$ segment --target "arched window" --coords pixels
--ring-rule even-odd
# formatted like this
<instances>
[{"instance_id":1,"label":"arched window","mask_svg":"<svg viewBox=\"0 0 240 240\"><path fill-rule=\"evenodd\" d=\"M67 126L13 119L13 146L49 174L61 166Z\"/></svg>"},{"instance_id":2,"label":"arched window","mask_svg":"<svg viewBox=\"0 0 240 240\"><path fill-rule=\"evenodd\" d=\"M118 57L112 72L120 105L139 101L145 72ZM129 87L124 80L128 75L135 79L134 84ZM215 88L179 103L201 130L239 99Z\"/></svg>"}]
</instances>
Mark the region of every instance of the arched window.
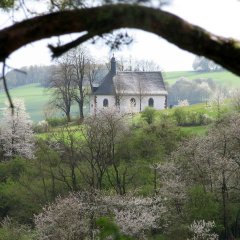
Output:
<instances>
[{"instance_id":1,"label":"arched window","mask_svg":"<svg viewBox=\"0 0 240 240\"><path fill-rule=\"evenodd\" d=\"M116 96L116 106L120 106L120 97L118 96Z\"/></svg>"},{"instance_id":2,"label":"arched window","mask_svg":"<svg viewBox=\"0 0 240 240\"><path fill-rule=\"evenodd\" d=\"M153 98L149 98L148 103L149 108L150 107L154 107L154 102Z\"/></svg>"},{"instance_id":3,"label":"arched window","mask_svg":"<svg viewBox=\"0 0 240 240\"><path fill-rule=\"evenodd\" d=\"M130 103L132 107L136 107L136 102L135 98L131 98L130 101Z\"/></svg>"},{"instance_id":4,"label":"arched window","mask_svg":"<svg viewBox=\"0 0 240 240\"><path fill-rule=\"evenodd\" d=\"M103 107L108 107L108 99L104 99L103 102Z\"/></svg>"}]
</instances>

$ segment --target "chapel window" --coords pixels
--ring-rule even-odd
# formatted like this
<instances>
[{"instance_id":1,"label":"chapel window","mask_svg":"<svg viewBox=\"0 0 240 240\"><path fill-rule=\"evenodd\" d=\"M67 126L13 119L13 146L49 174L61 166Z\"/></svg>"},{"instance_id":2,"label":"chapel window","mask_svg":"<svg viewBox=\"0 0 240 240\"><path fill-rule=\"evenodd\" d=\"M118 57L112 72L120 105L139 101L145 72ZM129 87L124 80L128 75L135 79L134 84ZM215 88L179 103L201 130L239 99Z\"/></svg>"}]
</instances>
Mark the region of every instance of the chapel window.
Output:
<instances>
[{"instance_id":1,"label":"chapel window","mask_svg":"<svg viewBox=\"0 0 240 240\"><path fill-rule=\"evenodd\" d=\"M130 103L132 107L136 107L136 99L135 98L131 98L130 101Z\"/></svg>"},{"instance_id":2,"label":"chapel window","mask_svg":"<svg viewBox=\"0 0 240 240\"><path fill-rule=\"evenodd\" d=\"M149 108L150 107L154 107L154 102L153 98L149 98L148 103Z\"/></svg>"},{"instance_id":3,"label":"chapel window","mask_svg":"<svg viewBox=\"0 0 240 240\"><path fill-rule=\"evenodd\" d=\"M104 99L103 102L103 107L108 107L108 99Z\"/></svg>"}]
</instances>

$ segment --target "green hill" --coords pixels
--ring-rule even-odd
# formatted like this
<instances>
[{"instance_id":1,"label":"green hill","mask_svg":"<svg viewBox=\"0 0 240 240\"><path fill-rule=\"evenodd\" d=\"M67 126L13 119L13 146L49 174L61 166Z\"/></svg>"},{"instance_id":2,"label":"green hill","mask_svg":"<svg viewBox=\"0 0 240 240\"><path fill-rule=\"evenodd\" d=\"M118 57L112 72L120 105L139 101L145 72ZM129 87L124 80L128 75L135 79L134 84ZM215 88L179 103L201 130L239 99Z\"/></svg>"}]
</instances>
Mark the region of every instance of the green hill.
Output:
<instances>
[{"instance_id":1,"label":"green hill","mask_svg":"<svg viewBox=\"0 0 240 240\"><path fill-rule=\"evenodd\" d=\"M19 98L24 99L27 111L30 115L32 120L35 121L39 121L43 119L43 109L46 103L49 101L50 97L50 92L46 91L46 89L42 87L41 87L37 84L32 84L10 89L9 91L10 93L12 98ZM5 92L1 92L0 95L0 106L1 110L5 105L5 101L7 101L6 95Z\"/></svg>"},{"instance_id":2,"label":"green hill","mask_svg":"<svg viewBox=\"0 0 240 240\"><path fill-rule=\"evenodd\" d=\"M27 112L30 114L31 119L35 122L40 121L44 119L44 108L47 104L49 101L51 97L51 91L36 84L28 84L30 85L25 85L20 87L14 88L9 90L10 94L12 98L19 98L24 100ZM4 91L0 91L0 114L2 109L4 106L5 108L5 101L7 101L7 99L6 95ZM71 111L73 116L77 116L78 114L78 108L76 104L72 107L72 111Z\"/></svg>"},{"instance_id":3,"label":"green hill","mask_svg":"<svg viewBox=\"0 0 240 240\"><path fill-rule=\"evenodd\" d=\"M240 77L232 73L227 71L211 72L204 72L186 71L175 71L171 72L166 72L164 73L165 81L170 85L175 83L179 78L184 77L190 80L201 78L209 78L217 82L223 86L224 86L232 88L236 88L236 87L240 88Z\"/></svg>"}]
</instances>

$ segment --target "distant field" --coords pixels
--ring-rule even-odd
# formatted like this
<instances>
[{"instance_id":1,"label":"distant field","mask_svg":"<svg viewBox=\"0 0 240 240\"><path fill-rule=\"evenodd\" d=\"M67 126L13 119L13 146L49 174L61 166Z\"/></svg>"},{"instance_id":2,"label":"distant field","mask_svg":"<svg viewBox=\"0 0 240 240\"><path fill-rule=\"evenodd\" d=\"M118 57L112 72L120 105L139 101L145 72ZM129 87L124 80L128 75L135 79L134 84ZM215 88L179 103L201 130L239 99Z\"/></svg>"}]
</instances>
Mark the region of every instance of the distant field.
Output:
<instances>
[{"instance_id":1,"label":"distant field","mask_svg":"<svg viewBox=\"0 0 240 240\"><path fill-rule=\"evenodd\" d=\"M173 72L166 72L164 73L165 77L165 81L170 84L170 85L175 83L179 78L184 77L190 80L191 80L199 78L210 78L215 81L224 86L232 88L239 87L240 89L240 77L239 77L232 73L227 71L213 72L205 73L190 71L177 71Z\"/></svg>"},{"instance_id":2,"label":"distant field","mask_svg":"<svg viewBox=\"0 0 240 240\"><path fill-rule=\"evenodd\" d=\"M14 98L19 98L24 99L25 104L27 112L29 113L32 120L36 122L44 119L44 115L43 110L46 105L50 99L51 95L51 92L46 90L45 88L41 87L37 84L30 84L28 85L27 85L12 89L10 89L10 93L13 99ZM5 108L5 106L4 102L7 100L6 95L4 92L0 92L0 112L4 106ZM74 106L73 109L72 114L77 116L78 112L78 111L76 106Z\"/></svg>"},{"instance_id":3,"label":"distant field","mask_svg":"<svg viewBox=\"0 0 240 240\"><path fill-rule=\"evenodd\" d=\"M30 115L32 120L35 121L39 121L43 119L43 108L50 98L50 92L48 92L42 87L38 86L38 84L29 84L31 85L27 85L9 90L12 97L13 98L19 98L24 99L25 104L27 111ZM0 106L1 110L5 105L5 101L7 100L5 92L1 92L0 95Z\"/></svg>"}]
</instances>

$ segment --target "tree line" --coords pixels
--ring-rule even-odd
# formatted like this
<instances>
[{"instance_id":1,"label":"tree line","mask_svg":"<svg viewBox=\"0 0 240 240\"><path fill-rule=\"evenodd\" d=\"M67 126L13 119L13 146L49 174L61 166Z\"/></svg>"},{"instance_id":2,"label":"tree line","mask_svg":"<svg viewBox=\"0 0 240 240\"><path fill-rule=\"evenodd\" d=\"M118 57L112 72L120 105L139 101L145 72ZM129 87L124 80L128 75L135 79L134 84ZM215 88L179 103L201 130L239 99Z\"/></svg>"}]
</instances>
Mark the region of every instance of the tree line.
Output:
<instances>
[{"instance_id":1,"label":"tree line","mask_svg":"<svg viewBox=\"0 0 240 240\"><path fill-rule=\"evenodd\" d=\"M215 81L209 78L210 79L196 79L190 80L184 77L183 77L179 79L172 85L167 85L168 97L168 105L169 107L178 105L178 101L187 99L189 104L204 103L208 104L207 103L218 94L221 92L221 93L225 98L229 97L229 94L230 90L225 87L221 86Z\"/></svg>"}]
</instances>

